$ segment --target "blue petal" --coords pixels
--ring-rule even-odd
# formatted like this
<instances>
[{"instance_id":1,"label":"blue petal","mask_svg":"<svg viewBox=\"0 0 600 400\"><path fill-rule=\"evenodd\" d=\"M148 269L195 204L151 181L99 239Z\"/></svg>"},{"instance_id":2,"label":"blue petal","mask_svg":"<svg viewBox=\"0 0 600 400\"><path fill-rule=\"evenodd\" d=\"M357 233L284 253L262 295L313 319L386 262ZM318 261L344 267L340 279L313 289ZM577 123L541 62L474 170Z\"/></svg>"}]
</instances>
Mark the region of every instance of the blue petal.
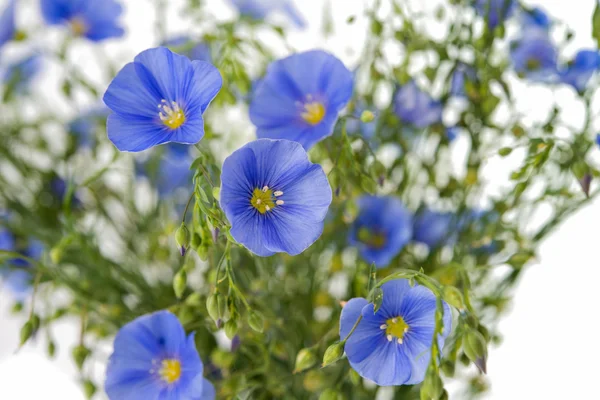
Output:
<instances>
[{"instance_id":1,"label":"blue petal","mask_svg":"<svg viewBox=\"0 0 600 400\"><path fill-rule=\"evenodd\" d=\"M15 12L16 0L9 0L7 6L4 10L0 16L0 48L7 42L11 40L14 36L16 31L15 20Z\"/></svg>"},{"instance_id":2,"label":"blue petal","mask_svg":"<svg viewBox=\"0 0 600 400\"><path fill-rule=\"evenodd\" d=\"M66 20L70 19L78 8L81 1L65 0L41 0L41 9L43 17L48 24L58 24L62 23Z\"/></svg>"},{"instance_id":3,"label":"blue petal","mask_svg":"<svg viewBox=\"0 0 600 400\"><path fill-rule=\"evenodd\" d=\"M218 69L208 62L202 61L192 61L193 73L193 84L190 88L190 92L187 94L187 98L192 100L190 102L190 107L199 107L203 114L210 103L221 89L222 85L222 77Z\"/></svg>"},{"instance_id":4,"label":"blue petal","mask_svg":"<svg viewBox=\"0 0 600 400\"><path fill-rule=\"evenodd\" d=\"M120 37L124 35L124 29L118 25L118 18L123 12L122 6L116 0L105 0L101 1L85 1L79 14L86 22L88 26L88 30L84 35L89 39L95 41L100 41L109 38L116 37Z\"/></svg>"},{"instance_id":5,"label":"blue petal","mask_svg":"<svg viewBox=\"0 0 600 400\"><path fill-rule=\"evenodd\" d=\"M137 75L135 63L129 63L120 71L110 84L105 94L103 99L106 105L113 111L123 115L128 115L143 116L149 119L158 120L158 106L162 100L157 93L151 92Z\"/></svg>"},{"instance_id":6,"label":"blue petal","mask_svg":"<svg viewBox=\"0 0 600 400\"><path fill-rule=\"evenodd\" d=\"M216 397L216 392L214 387L212 383L206 379L201 376L199 376L194 382L195 387L191 395L189 400L214 400Z\"/></svg>"},{"instance_id":7,"label":"blue petal","mask_svg":"<svg viewBox=\"0 0 600 400\"><path fill-rule=\"evenodd\" d=\"M249 210L247 211L236 215L232 218L227 217L230 220L232 227L230 232L234 239L255 254L262 257L267 257L275 254L276 253L265 246L265 241L263 237L267 228L267 218L262 218L256 210Z\"/></svg>"},{"instance_id":8,"label":"blue petal","mask_svg":"<svg viewBox=\"0 0 600 400\"><path fill-rule=\"evenodd\" d=\"M346 303L342 309L340 317L340 339L344 339L349 334L362 312L362 310L368 303L367 299L361 298L353 298Z\"/></svg>"},{"instance_id":9,"label":"blue petal","mask_svg":"<svg viewBox=\"0 0 600 400\"><path fill-rule=\"evenodd\" d=\"M387 320L388 319L400 316L404 317L403 309L401 307L406 296L413 288L409 285L409 281L405 279L396 279L385 283L381 287L383 294L383 299L381 307L378 313L381 313L383 318Z\"/></svg>"},{"instance_id":10,"label":"blue petal","mask_svg":"<svg viewBox=\"0 0 600 400\"><path fill-rule=\"evenodd\" d=\"M452 214L444 213L439 213L425 208L417 217L414 222L413 240L426 244L431 248L434 248L448 240L451 233L450 229L453 218Z\"/></svg>"},{"instance_id":11,"label":"blue petal","mask_svg":"<svg viewBox=\"0 0 600 400\"><path fill-rule=\"evenodd\" d=\"M359 363L370 357L388 342L384 331L379 327L387 321L381 313L374 313L374 306L370 302L361 309L362 318L354 332L348 339L345 346L345 351L348 358L352 363ZM356 322L355 318L352 325ZM349 322L345 322L347 325Z\"/></svg>"},{"instance_id":12,"label":"blue petal","mask_svg":"<svg viewBox=\"0 0 600 400\"><path fill-rule=\"evenodd\" d=\"M291 0L287 0L283 6L283 10L286 14L298 28L302 28L306 27L306 21Z\"/></svg>"},{"instance_id":13,"label":"blue petal","mask_svg":"<svg viewBox=\"0 0 600 400\"><path fill-rule=\"evenodd\" d=\"M8 230L2 227L0 227L0 250L11 251L15 248L14 247L15 243L13 234Z\"/></svg>"},{"instance_id":14,"label":"blue petal","mask_svg":"<svg viewBox=\"0 0 600 400\"><path fill-rule=\"evenodd\" d=\"M145 150L153 146L169 141L169 130L165 127L161 127L152 120L139 118L127 118L117 114L112 114L108 117L107 126L108 137L120 151L137 152Z\"/></svg>"}]
</instances>

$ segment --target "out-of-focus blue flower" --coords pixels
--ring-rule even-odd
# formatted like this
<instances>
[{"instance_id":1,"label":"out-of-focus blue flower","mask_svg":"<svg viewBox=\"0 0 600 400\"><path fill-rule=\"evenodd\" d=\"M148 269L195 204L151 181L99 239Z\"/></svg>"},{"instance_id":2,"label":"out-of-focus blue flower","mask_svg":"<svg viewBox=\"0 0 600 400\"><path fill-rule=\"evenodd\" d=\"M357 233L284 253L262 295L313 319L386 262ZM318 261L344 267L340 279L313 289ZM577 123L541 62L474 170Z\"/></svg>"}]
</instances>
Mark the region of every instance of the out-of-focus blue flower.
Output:
<instances>
[{"instance_id":1,"label":"out-of-focus blue flower","mask_svg":"<svg viewBox=\"0 0 600 400\"><path fill-rule=\"evenodd\" d=\"M211 400L215 398L215 389L209 381L203 378L203 364L195 347L194 334L187 336L177 317L168 311L160 311L136 319L122 327L117 334L114 343L114 351L110 357L106 373L105 390L110 400L175 400Z\"/></svg>"},{"instance_id":2,"label":"out-of-focus blue flower","mask_svg":"<svg viewBox=\"0 0 600 400\"><path fill-rule=\"evenodd\" d=\"M490 237L490 232L485 230L491 229L501 221L497 212L492 210L487 210L476 208L466 210L463 214L458 217L457 230L462 232L467 231L471 232L472 237L477 238L471 245L471 251L475 254L484 255L490 255L496 253L500 250L500 242Z\"/></svg>"},{"instance_id":3,"label":"out-of-focus blue flower","mask_svg":"<svg viewBox=\"0 0 600 400\"><path fill-rule=\"evenodd\" d=\"M0 275L3 285L10 290L11 294L16 301L24 301L29 295L31 291L32 274L30 262L21 258L14 258L9 261L9 265L4 266L0 265ZM14 237L10 231L3 229L0 233L0 250L15 251L33 260L38 260L42 255L44 248L43 244L39 241L35 239L30 239L27 244L27 247L20 249L16 247L16 243Z\"/></svg>"},{"instance_id":4,"label":"out-of-focus blue flower","mask_svg":"<svg viewBox=\"0 0 600 400\"><path fill-rule=\"evenodd\" d=\"M600 146L600 134L597 134L596 137L595 141L598 146Z\"/></svg>"},{"instance_id":5,"label":"out-of-focus blue flower","mask_svg":"<svg viewBox=\"0 0 600 400\"><path fill-rule=\"evenodd\" d=\"M56 200L58 204L62 204L67 194L68 184L65 180L59 177L55 177L49 181L49 189L51 193ZM70 200L72 208L78 208L81 204L80 200L74 192Z\"/></svg>"},{"instance_id":6,"label":"out-of-focus blue flower","mask_svg":"<svg viewBox=\"0 0 600 400\"><path fill-rule=\"evenodd\" d=\"M356 118L351 118L347 119L346 124L346 129L348 133L353 134L359 134L363 136L366 140L371 140L375 136L377 125L376 119L370 122L363 122L360 118L363 112L371 109L367 107L365 103L361 101L355 105L354 111L353 113Z\"/></svg>"},{"instance_id":7,"label":"out-of-focus blue flower","mask_svg":"<svg viewBox=\"0 0 600 400\"><path fill-rule=\"evenodd\" d=\"M191 60L197 60L201 61L212 62L212 58L210 49L205 43L197 43L193 41L187 36L177 36L166 41L161 45L168 48L172 51L186 56Z\"/></svg>"},{"instance_id":8,"label":"out-of-focus blue flower","mask_svg":"<svg viewBox=\"0 0 600 400\"><path fill-rule=\"evenodd\" d=\"M407 83L398 89L394 97L394 110L398 117L405 123L410 124L418 128L424 128L441 122L443 109L441 102L435 100L427 93L421 90L413 80Z\"/></svg>"},{"instance_id":9,"label":"out-of-focus blue flower","mask_svg":"<svg viewBox=\"0 0 600 400\"><path fill-rule=\"evenodd\" d=\"M448 141L451 142L455 140L458 136L460 132L458 127L447 127L446 130L446 136Z\"/></svg>"},{"instance_id":10,"label":"out-of-focus blue flower","mask_svg":"<svg viewBox=\"0 0 600 400\"><path fill-rule=\"evenodd\" d=\"M467 82L475 82L477 78L477 73L474 67L463 63L459 63L456 67L451 79L450 91L450 95L460 97L466 97L467 95L465 86Z\"/></svg>"},{"instance_id":11,"label":"out-of-focus blue flower","mask_svg":"<svg viewBox=\"0 0 600 400\"><path fill-rule=\"evenodd\" d=\"M452 223L456 218L450 213L442 213L430 210L431 209L423 209L415 218L413 228L413 240L425 244L430 248L435 248L444 244L455 240L455 235L453 235Z\"/></svg>"},{"instance_id":12,"label":"out-of-focus blue flower","mask_svg":"<svg viewBox=\"0 0 600 400\"><path fill-rule=\"evenodd\" d=\"M547 32L550 27L551 23L550 19L546 13L539 7L536 7L530 10L523 10L521 17L522 28L524 31L528 29L541 29Z\"/></svg>"},{"instance_id":13,"label":"out-of-focus blue flower","mask_svg":"<svg viewBox=\"0 0 600 400\"><path fill-rule=\"evenodd\" d=\"M105 121L110 111L104 106L94 108L77 117L68 124L68 131L77 138L77 144L81 147L89 148L92 147L95 141L95 135L97 128L102 121Z\"/></svg>"},{"instance_id":14,"label":"out-of-focus blue flower","mask_svg":"<svg viewBox=\"0 0 600 400\"><path fill-rule=\"evenodd\" d=\"M521 76L533 81L546 82L551 82L555 80L558 74L557 62L558 56L556 47L547 33L540 31L527 31L524 36L511 44L511 59L516 73Z\"/></svg>"},{"instance_id":15,"label":"out-of-focus blue flower","mask_svg":"<svg viewBox=\"0 0 600 400\"><path fill-rule=\"evenodd\" d=\"M69 26L75 36L82 36L94 41L101 41L110 38L120 37L124 35L124 30L119 24L118 19L122 12L122 7L120 3L114 0L41 0L41 9L43 17L48 24L55 25L65 25Z\"/></svg>"},{"instance_id":16,"label":"out-of-focus blue flower","mask_svg":"<svg viewBox=\"0 0 600 400\"><path fill-rule=\"evenodd\" d=\"M407 280L393 280L382 285L383 299L380 309L375 313L373 304L362 298L353 298L343 307L340 319L340 339L346 338L361 315L362 319L345 344L345 352L352 368L361 376L373 381L380 386L414 385L422 382L431 359L430 351L435 329L436 297L429 289L419 285L411 286ZM443 333L437 337L439 348L443 348L445 340L451 330L452 314L449 306L443 301Z\"/></svg>"},{"instance_id":17,"label":"out-of-focus blue flower","mask_svg":"<svg viewBox=\"0 0 600 400\"><path fill-rule=\"evenodd\" d=\"M165 146L165 151L161 156L158 163L154 168L150 168L150 164L154 160L149 160L142 163L136 163L136 172L138 176L145 176L149 178L155 186L161 198L165 198L175 193L177 189L186 187L191 189L193 172L190 169L193 159L188 150L188 146L179 144L172 143Z\"/></svg>"},{"instance_id":18,"label":"out-of-focus blue flower","mask_svg":"<svg viewBox=\"0 0 600 400\"><path fill-rule=\"evenodd\" d=\"M280 12L285 14L297 27L302 28L306 27L306 21L297 9L292 0L229 0L238 10L240 14L254 19L261 20L265 19L271 12Z\"/></svg>"},{"instance_id":19,"label":"out-of-focus blue flower","mask_svg":"<svg viewBox=\"0 0 600 400\"><path fill-rule=\"evenodd\" d=\"M591 78L600 68L600 54L594 50L582 50L578 52L573 60L569 62L565 69L560 72L560 78L561 82L569 85L575 88L579 92L584 92Z\"/></svg>"},{"instance_id":20,"label":"out-of-focus blue flower","mask_svg":"<svg viewBox=\"0 0 600 400\"><path fill-rule=\"evenodd\" d=\"M145 150L153 146L169 142L193 144L201 140L204 135L204 121L202 115L221 88L222 80L220 73L213 65L204 61L190 61L187 57L176 54L163 47L142 51L133 62L128 64L117 74L104 95L104 102L114 112L108 117L107 126L108 137L120 151L136 152Z\"/></svg>"},{"instance_id":21,"label":"out-of-focus blue flower","mask_svg":"<svg viewBox=\"0 0 600 400\"><path fill-rule=\"evenodd\" d=\"M0 15L0 48L6 43L14 38L16 32L15 17L16 0L9 0L7 6Z\"/></svg>"},{"instance_id":22,"label":"out-of-focus blue flower","mask_svg":"<svg viewBox=\"0 0 600 400\"><path fill-rule=\"evenodd\" d=\"M13 234L7 229L3 227L0 227L0 250L11 251L15 248L14 247L15 243Z\"/></svg>"},{"instance_id":23,"label":"out-of-focus blue flower","mask_svg":"<svg viewBox=\"0 0 600 400\"><path fill-rule=\"evenodd\" d=\"M321 235L329 206L332 200L332 191L326 176L320 165L311 163L306 152L300 144L291 141L260 139L244 146L236 151L224 161L221 178L222 183L220 197L220 203L232 227L230 232L234 239L259 256L268 256L281 252L296 255L301 253L316 241Z\"/></svg>"},{"instance_id":24,"label":"out-of-focus blue flower","mask_svg":"<svg viewBox=\"0 0 600 400\"><path fill-rule=\"evenodd\" d=\"M517 2L514 0L475 0L474 6L478 14L486 18L489 28L493 29L502 23L511 16L517 6Z\"/></svg>"},{"instance_id":25,"label":"out-of-focus blue flower","mask_svg":"<svg viewBox=\"0 0 600 400\"><path fill-rule=\"evenodd\" d=\"M250 106L250 117L257 129L257 136L261 138L286 139L298 142L307 150L323 138L332 134L340 112L351 98L353 89L353 75L338 58L324 51L316 50L292 55L269 65L266 75L256 86Z\"/></svg>"},{"instance_id":26,"label":"out-of-focus blue flower","mask_svg":"<svg viewBox=\"0 0 600 400\"><path fill-rule=\"evenodd\" d=\"M9 65L4 74L3 81L9 89L9 91L19 94L25 94L29 89L31 83L41 69L41 55L34 54L16 62L16 63Z\"/></svg>"},{"instance_id":27,"label":"out-of-focus blue flower","mask_svg":"<svg viewBox=\"0 0 600 400\"><path fill-rule=\"evenodd\" d=\"M357 247L362 258L369 263L375 263L376 267L381 268L387 266L391 261L404 247L410 240L412 236L412 216L399 199L392 196L379 197L375 196L363 196L356 201L359 208L359 214L350 229L349 240L350 244Z\"/></svg>"}]
</instances>

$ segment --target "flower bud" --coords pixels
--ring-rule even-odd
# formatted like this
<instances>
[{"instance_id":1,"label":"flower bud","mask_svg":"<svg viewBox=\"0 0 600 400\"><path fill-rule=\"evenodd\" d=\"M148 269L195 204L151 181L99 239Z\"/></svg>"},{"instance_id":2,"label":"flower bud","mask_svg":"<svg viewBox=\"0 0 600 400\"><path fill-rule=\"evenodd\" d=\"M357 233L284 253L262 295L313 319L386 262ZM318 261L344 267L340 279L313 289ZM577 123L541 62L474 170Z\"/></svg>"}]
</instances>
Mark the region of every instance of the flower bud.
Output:
<instances>
[{"instance_id":1,"label":"flower bud","mask_svg":"<svg viewBox=\"0 0 600 400\"><path fill-rule=\"evenodd\" d=\"M258 332L263 332L264 328L264 319L261 314L255 311L250 311L249 315L248 316L248 323L250 327L254 330Z\"/></svg>"},{"instance_id":2,"label":"flower bud","mask_svg":"<svg viewBox=\"0 0 600 400\"><path fill-rule=\"evenodd\" d=\"M21 329L20 334L20 346L22 346L29 340L32 335L34 331L32 322L31 321L27 321L23 326Z\"/></svg>"},{"instance_id":3,"label":"flower bud","mask_svg":"<svg viewBox=\"0 0 600 400\"><path fill-rule=\"evenodd\" d=\"M217 292L214 293L214 294L208 297L206 304L207 310L209 314L210 317L215 321L217 321L220 317L218 305L218 301L219 296Z\"/></svg>"},{"instance_id":4,"label":"flower bud","mask_svg":"<svg viewBox=\"0 0 600 400\"><path fill-rule=\"evenodd\" d=\"M237 333L238 329L238 325L236 321L233 319L229 319L225 324L224 329L227 337L231 340L232 340Z\"/></svg>"},{"instance_id":5,"label":"flower bud","mask_svg":"<svg viewBox=\"0 0 600 400\"><path fill-rule=\"evenodd\" d=\"M30 319L32 325L33 333L34 334L39 329L40 325L40 319L38 315L37 314L33 314Z\"/></svg>"},{"instance_id":6,"label":"flower bud","mask_svg":"<svg viewBox=\"0 0 600 400\"><path fill-rule=\"evenodd\" d=\"M320 400L338 400L338 399L342 398L339 393L335 389L329 388L328 388L320 394L319 399Z\"/></svg>"},{"instance_id":7,"label":"flower bud","mask_svg":"<svg viewBox=\"0 0 600 400\"><path fill-rule=\"evenodd\" d=\"M470 329L464 336L463 341L463 348L464 352L471 361L479 368L481 372L486 373L487 349L487 345L485 340L482 334L474 329Z\"/></svg>"},{"instance_id":8,"label":"flower bud","mask_svg":"<svg viewBox=\"0 0 600 400\"><path fill-rule=\"evenodd\" d=\"M173 288L177 299L181 299L185 290L187 286L187 274L185 270L186 269L182 269L178 272L177 272L173 280Z\"/></svg>"},{"instance_id":9,"label":"flower bud","mask_svg":"<svg viewBox=\"0 0 600 400\"><path fill-rule=\"evenodd\" d=\"M91 353L91 351L84 346L83 345L79 345L75 347L74 347L72 351L72 356L78 369L81 370L85 361Z\"/></svg>"},{"instance_id":10,"label":"flower bud","mask_svg":"<svg viewBox=\"0 0 600 400\"><path fill-rule=\"evenodd\" d=\"M49 358L53 358L56 352L56 346L53 340L49 339L47 346L47 353L49 357Z\"/></svg>"},{"instance_id":11,"label":"flower bud","mask_svg":"<svg viewBox=\"0 0 600 400\"><path fill-rule=\"evenodd\" d=\"M62 258L63 250L61 246L57 246L53 248L52 248L49 253L50 259L51 260L53 264L59 264Z\"/></svg>"},{"instance_id":12,"label":"flower bud","mask_svg":"<svg viewBox=\"0 0 600 400\"><path fill-rule=\"evenodd\" d=\"M194 232L191 237L191 247L197 251L198 251L199 245L200 247L202 243L202 239L200 235L196 232Z\"/></svg>"},{"instance_id":13,"label":"flower bud","mask_svg":"<svg viewBox=\"0 0 600 400\"><path fill-rule=\"evenodd\" d=\"M90 399L93 397L97 390L96 386L93 382L89 380L85 380L83 383L84 392L86 396L86 398Z\"/></svg>"},{"instance_id":14,"label":"flower bud","mask_svg":"<svg viewBox=\"0 0 600 400\"><path fill-rule=\"evenodd\" d=\"M176 232L175 237L181 256L185 255L186 251L190 244L191 238L190 232L183 222Z\"/></svg>"},{"instance_id":15,"label":"flower bud","mask_svg":"<svg viewBox=\"0 0 600 400\"><path fill-rule=\"evenodd\" d=\"M202 297L200 293L196 292L195 292L191 294L186 298L185 303L191 306L200 306L201 304L201 299Z\"/></svg>"},{"instance_id":16,"label":"flower bud","mask_svg":"<svg viewBox=\"0 0 600 400\"><path fill-rule=\"evenodd\" d=\"M344 348L345 342L336 342L327 348L324 354L322 367L330 365L336 362L343 356L344 352Z\"/></svg>"},{"instance_id":17,"label":"flower bud","mask_svg":"<svg viewBox=\"0 0 600 400\"><path fill-rule=\"evenodd\" d=\"M316 356L314 352L311 348L302 348L298 353L296 357L295 366L293 373L295 374L310 368L315 365L318 361Z\"/></svg>"},{"instance_id":18,"label":"flower bud","mask_svg":"<svg viewBox=\"0 0 600 400\"><path fill-rule=\"evenodd\" d=\"M368 110L364 110L366 111L363 111L360 118L363 123L369 123L375 120L375 115L372 111Z\"/></svg>"},{"instance_id":19,"label":"flower bud","mask_svg":"<svg viewBox=\"0 0 600 400\"><path fill-rule=\"evenodd\" d=\"M464 307L464 301L463 296L459 289L453 286L445 286L443 290L443 298L446 302L461 311Z\"/></svg>"},{"instance_id":20,"label":"flower bud","mask_svg":"<svg viewBox=\"0 0 600 400\"><path fill-rule=\"evenodd\" d=\"M444 390L442 381L438 374L431 368L427 372L425 379L421 388L421 392L422 396L425 395L425 398L438 400L442 394Z\"/></svg>"}]
</instances>

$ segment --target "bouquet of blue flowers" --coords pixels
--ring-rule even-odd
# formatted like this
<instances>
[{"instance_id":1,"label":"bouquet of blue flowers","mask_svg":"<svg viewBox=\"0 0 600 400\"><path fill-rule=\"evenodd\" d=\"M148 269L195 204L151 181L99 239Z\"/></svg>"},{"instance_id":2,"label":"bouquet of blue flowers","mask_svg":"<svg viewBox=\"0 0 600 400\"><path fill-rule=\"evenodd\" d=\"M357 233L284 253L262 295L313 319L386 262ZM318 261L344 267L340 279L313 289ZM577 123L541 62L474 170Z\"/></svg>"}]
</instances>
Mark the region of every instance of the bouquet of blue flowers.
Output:
<instances>
[{"instance_id":1,"label":"bouquet of blue flowers","mask_svg":"<svg viewBox=\"0 0 600 400\"><path fill-rule=\"evenodd\" d=\"M344 54L318 49L295 51L287 34L320 23L302 14L291 0L228 0L230 18L214 14L217 1L46 0L23 2L9 0L0 11L0 133L0 276L3 288L11 292L14 311L28 316L21 330L21 347L31 340L45 340L50 358L57 352L52 327L59 320L76 317L80 322L80 339L70 350L87 396L115 400L304 399L373 399L381 386L393 387L394 399L448 399L445 383L461 380L465 399L484 392L488 347L501 339L497 325L526 266L535 258L539 243L570 215L598 194L593 180L600 175L592 104L600 61L598 49L582 49L569 58L562 53L572 38L571 30L539 8L529 9L514 0L450 0L430 12L415 12L408 0L373 0L344 24L368 29L355 62L342 61ZM584 111L580 126L569 126L557 106L542 120L533 120L515 110L514 83L571 90ZM127 31L122 21L123 10L154 14L156 43L134 54L110 58ZM187 36L171 33L168 22L174 7L183 23L194 27ZM329 2L324 2L323 38L335 30ZM492 182L485 171L491 163L499 164L506 178ZM39 13L39 24L20 25L14 15ZM591 17L594 37L600 47L600 9ZM434 22L444 27L441 39L428 28ZM81 50L93 58L92 65L83 61ZM46 69L55 70L38 86Z\"/></svg>"}]
</instances>

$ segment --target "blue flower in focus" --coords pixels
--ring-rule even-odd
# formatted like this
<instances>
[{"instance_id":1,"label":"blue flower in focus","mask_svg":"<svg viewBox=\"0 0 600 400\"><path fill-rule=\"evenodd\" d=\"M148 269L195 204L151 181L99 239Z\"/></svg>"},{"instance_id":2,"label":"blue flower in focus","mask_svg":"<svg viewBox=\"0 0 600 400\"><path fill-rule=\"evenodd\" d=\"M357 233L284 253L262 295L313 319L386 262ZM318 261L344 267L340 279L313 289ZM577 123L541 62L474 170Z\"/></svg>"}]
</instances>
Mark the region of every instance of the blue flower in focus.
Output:
<instances>
[{"instance_id":1,"label":"blue flower in focus","mask_svg":"<svg viewBox=\"0 0 600 400\"><path fill-rule=\"evenodd\" d=\"M101 41L105 39L120 37L124 35L124 30L119 24L118 19L122 12L122 7L119 2L112 0L41 0L41 9L43 17L48 24L55 25L65 25L69 26L75 36L82 36L94 41Z\"/></svg>"},{"instance_id":2,"label":"blue flower in focus","mask_svg":"<svg viewBox=\"0 0 600 400\"><path fill-rule=\"evenodd\" d=\"M16 0L9 0L7 6L4 10L0 15L0 48L6 43L14 38L16 32L15 17Z\"/></svg>"},{"instance_id":3,"label":"blue flower in focus","mask_svg":"<svg viewBox=\"0 0 600 400\"><path fill-rule=\"evenodd\" d=\"M68 131L76 137L77 144L82 147L88 148L92 147L95 141L95 134L99 125L104 122L109 114L109 111L106 107L102 106L90 110L71 121L68 125Z\"/></svg>"},{"instance_id":4,"label":"blue flower in focus","mask_svg":"<svg viewBox=\"0 0 600 400\"><path fill-rule=\"evenodd\" d=\"M349 239L350 244L357 247L362 258L369 263L374 263L379 268L387 266L391 261L404 247L410 240L412 236L412 216L399 199L391 196L382 197L372 196L362 196L357 202L359 213L350 230Z\"/></svg>"},{"instance_id":5,"label":"blue flower in focus","mask_svg":"<svg viewBox=\"0 0 600 400\"><path fill-rule=\"evenodd\" d=\"M353 75L338 58L324 51L316 50L292 55L269 65L266 75L256 86L250 106L250 119L257 128L257 136L261 138L286 139L298 142L307 150L323 138L332 134L340 112L351 98L353 89Z\"/></svg>"},{"instance_id":6,"label":"blue flower in focus","mask_svg":"<svg viewBox=\"0 0 600 400\"><path fill-rule=\"evenodd\" d=\"M413 240L425 244L430 248L436 248L444 244L455 240L455 236L452 229L452 224L455 219L453 215L449 213L444 213L433 211L429 209L423 209L415 218L413 228Z\"/></svg>"},{"instance_id":7,"label":"blue flower in focus","mask_svg":"<svg viewBox=\"0 0 600 400\"><path fill-rule=\"evenodd\" d=\"M178 36L163 42L162 46L167 47L174 52L184 55L191 60L197 60L201 61L212 62L212 58L210 48L206 44L193 42L188 36Z\"/></svg>"},{"instance_id":8,"label":"blue flower in focus","mask_svg":"<svg viewBox=\"0 0 600 400\"><path fill-rule=\"evenodd\" d=\"M402 122L413 125L418 128L425 128L441 122L443 109L442 105L440 101L436 101L427 93L421 90L413 80L407 83L398 89L394 97L394 111Z\"/></svg>"},{"instance_id":9,"label":"blue flower in focus","mask_svg":"<svg viewBox=\"0 0 600 400\"><path fill-rule=\"evenodd\" d=\"M13 64L9 65L4 74L3 81L6 85L8 91L18 94L26 94L28 91L33 80L41 70L41 56L34 54L23 59Z\"/></svg>"},{"instance_id":10,"label":"blue flower in focus","mask_svg":"<svg viewBox=\"0 0 600 400\"><path fill-rule=\"evenodd\" d=\"M521 15L523 30L532 29L541 29L547 31L549 30L551 23L549 16L540 8L536 7L530 10L524 10Z\"/></svg>"},{"instance_id":11,"label":"blue flower in focus","mask_svg":"<svg viewBox=\"0 0 600 400\"><path fill-rule=\"evenodd\" d=\"M560 78L561 82L569 85L576 89L579 92L584 92L591 78L600 68L600 54L594 50L582 50L578 52L573 60L569 62L566 68L560 72Z\"/></svg>"},{"instance_id":12,"label":"blue flower in focus","mask_svg":"<svg viewBox=\"0 0 600 400\"><path fill-rule=\"evenodd\" d=\"M263 20L272 12L280 12L285 14L297 27L302 28L306 26L305 20L295 6L292 0L229 0L238 10L240 14L258 20Z\"/></svg>"},{"instance_id":13,"label":"blue flower in focus","mask_svg":"<svg viewBox=\"0 0 600 400\"><path fill-rule=\"evenodd\" d=\"M547 33L539 31L527 31L526 35L511 44L511 57L514 69L517 74L533 81L544 82L552 82L557 76L557 62L558 56L556 47Z\"/></svg>"},{"instance_id":14,"label":"blue flower in focus","mask_svg":"<svg viewBox=\"0 0 600 400\"><path fill-rule=\"evenodd\" d=\"M175 315L167 311L160 311L136 319L122 327L117 334L114 343L114 351L109 360L106 373L105 390L110 400L213 400L216 394L213 385L203 377L203 364L195 347L194 334L187 336L183 327Z\"/></svg>"},{"instance_id":15,"label":"blue flower in focus","mask_svg":"<svg viewBox=\"0 0 600 400\"><path fill-rule=\"evenodd\" d=\"M517 6L517 2L514 0L475 0L474 7L478 14L486 18L489 28L493 29L502 23L511 16Z\"/></svg>"},{"instance_id":16,"label":"blue flower in focus","mask_svg":"<svg viewBox=\"0 0 600 400\"><path fill-rule=\"evenodd\" d=\"M301 253L316 241L321 235L329 206L332 200L332 191L326 176L320 165L311 163L306 152L300 144L291 141L259 139L244 146L237 150L224 161L221 178L220 204L231 224L231 234L234 239L259 256L268 256L281 252L296 255Z\"/></svg>"},{"instance_id":17,"label":"blue flower in focus","mask_svg":"<svg viewBox=\"0 0 600 400\"><path fill-rule=\"evenodd\" d=\"M132 63L127 64L117 75L109 86L104 96L104 102L114 113L108 117L107 126L108 137L119 150L135 152L145 150L153 146L169 142L193 144L201 140L204 135L204 121L202 115L221 88L222 80L220 73L213 65L204 61L190 61L187 57L176 54L163 47L143 51L139 54Z\"/></svg>"},{"instance_id":18,"label":"blue flower in focus","mask_svg":"<svg viewBox=\"0 0 600 400\"><path fill-rule=\"evenodd\" d=\"M373 304L362 298L353 298L343 307L340 319L340 339L346 338L361 315L362 318L357 327L345 344L345 352L352 368L362 377L373 381L380 386L414 385L423 381L431 358L430 350L435 329L436 297L429 289L419 285L411 286L406 279L389 281L381 286L383 297L381 308L375 313ZM451 330L452 314L449 306L443 301L443 333L437 337L439 348L443 348L445 340Z\"/></svg>"},{"instance_id":19,"label":"blue flower in focus","mask_svg":"<svg viewBox=\"0 0 600 400\"><path fill-rule=\"evenodd\" d=\"M450 87L450 95L460 97L467 97L466 86L467 82L475 82L477 79L477 73L474 67L463 63L459 63L456 67L454 74L452 75Z\"/></svg>"}]
</instances>

